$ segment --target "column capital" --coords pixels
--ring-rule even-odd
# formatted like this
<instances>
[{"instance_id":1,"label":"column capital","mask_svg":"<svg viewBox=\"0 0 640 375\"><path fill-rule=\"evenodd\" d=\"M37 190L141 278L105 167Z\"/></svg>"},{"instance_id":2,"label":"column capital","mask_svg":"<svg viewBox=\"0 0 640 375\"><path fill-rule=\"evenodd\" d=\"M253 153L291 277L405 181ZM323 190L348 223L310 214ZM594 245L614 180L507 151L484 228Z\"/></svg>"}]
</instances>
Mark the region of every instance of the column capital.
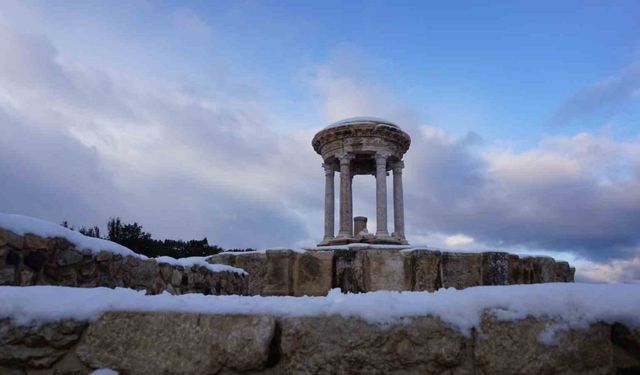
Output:
<instances>
[{"instance_id":1,"label":"column capital","mask_svg":"<svg viewBox=\"0 0 640 375\"><path fill-rule=\"evenodd\" d=\"M401 174L404 167L404 162L401 160L393 163L392 166L394 174Z\"/></svg>"},{"instance_id":2,"label":"column capital","mask_svg":"<svg viewBox=\"0 0 640 375\"><path fill-rule=\"evenodd\" d=\"M381 164L386 164L389 154L385 153L381 153L379 152L375 154L375 156L376 164L380 165Z\"/></svg>"},{"instance_id":3,"label":"column capital","mask_svg":"<svg viewBox=\"0 0 640 375\"><path fill-rule=\"evenodd\" d=\"M351 160L354 159L355 156L353 154L345 153L346 154L342 154L335 156L339 159L340 165L349 165Z\"/></svg>"},{"instance_id":4,"label":"column capital","mask_svg":"<svg viewBox=\"0 0 640 375\"><path fill-rule=\"evenodd\" d=\"M334 165L332 165L328 163L323 163L322 165L323 169L324 167L325 175L329 176L334 175L335 170L333 166Z\"/></svg>"}]
</instances>

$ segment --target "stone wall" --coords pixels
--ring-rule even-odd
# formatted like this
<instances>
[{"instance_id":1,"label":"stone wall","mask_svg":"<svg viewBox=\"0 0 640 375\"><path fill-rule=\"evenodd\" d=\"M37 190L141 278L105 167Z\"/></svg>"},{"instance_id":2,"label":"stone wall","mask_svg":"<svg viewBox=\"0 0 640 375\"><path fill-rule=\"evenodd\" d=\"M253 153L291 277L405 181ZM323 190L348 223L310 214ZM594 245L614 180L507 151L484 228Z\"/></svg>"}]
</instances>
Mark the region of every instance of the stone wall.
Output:
<instances>
[{"instance_id":1,"label":"stone wall","mask_svg":"<svg viewBox=\"0 0 640 375\"><path fill-rule=\"evenodd\" d=\"M123 287L146 291L151 294L157 294L166 291L173 294L193 293L214 294L248 294L248 280L246 276L235 272L214 272L203 266L196 265L188 267L159 263L152 259L143 259L132 256L124 256L105 251L96 252L78 249L64 238L44 238L31 234L20 236L0 228L0 286L59 285L77 287Z\"/></svg>"},{"instance_id":2,"label":"stone wall","mask_svg":"<svg viewBox=\"0 0 640 375\"><path fill-rule=\"evenodd\" d=\"M481 285L505 285L556 282L573 282L575 269L566 262L558 262L548 257L522 257L502 252L465 253L443 252L424 249L411 249L403 250L391 248L386 249L357 247L349 249L340 248L332 250L312 250L304 252L297 252L290 250L268 250L264 252L238 253L224 253L209 257L208 262L231 265L248 271L249 294L271 296L283 295L296 296L308 295L317 296L326 295L331 288L339 288L344 292L364 292L380 290L411 291L432 291L445 287L463 288Z\"/></svg>"},{"instance_id":3,"label":"stone wall","mask_svg":"<svg viewBox=\"0 0 640 375\"><path fill-rule=\"evenodd\" d=\"M516 321L499 321L485 313L479 331L473 330L466 336L434 317L426 316L405 319L402 324L379 326L354 317L330 316L280 318L262 315L214 315L171 313L137 313L115 312L106 314L93 324L68 321L36 327L15 327L9 319L0 320L0 374L86 374L97 368L112 368L123 374L316 374L320 373L367 374L411 373L430 374L629 374L640 372L640 330L631 330L622 325L593 324L580 330L557 330L552 334L555 322L530 318ZM540 341L542 337L552 338L546 345Z\"/></svg>"}]
</instances>

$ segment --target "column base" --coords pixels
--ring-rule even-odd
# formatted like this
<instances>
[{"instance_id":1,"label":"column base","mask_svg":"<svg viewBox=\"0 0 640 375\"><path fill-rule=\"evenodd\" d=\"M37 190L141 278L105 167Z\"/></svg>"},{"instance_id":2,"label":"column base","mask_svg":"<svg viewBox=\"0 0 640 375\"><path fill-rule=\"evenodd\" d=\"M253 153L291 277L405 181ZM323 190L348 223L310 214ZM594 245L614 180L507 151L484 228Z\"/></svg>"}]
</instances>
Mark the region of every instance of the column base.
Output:
<instances>
[{"instance_id":1,"label":"column base","mask_svg":"<svg viewBox=\"0 0 640 375\"><path fill-rule=\"evenodd\" d=\"M326 238L321 241L321 242L316 245L318 246L326 246L330 245L335 238L333 237L329 238Z\"/></svg>"},{"instance_id":2,"label":"column base","mask_svg":"<svg viewBox=\"0 0 640 375\"><path fill-rule=\"evenodd\" d=\"M390 236L373 236L371 235L367 237L358 236L358 237L338 237L328 240L324 240L320 242L317 246L330 246L352 244L356 243L371 244L377 244L400 245L408 245L408 242L406 240L397 238Z\"/></svg>"}]
</instances>

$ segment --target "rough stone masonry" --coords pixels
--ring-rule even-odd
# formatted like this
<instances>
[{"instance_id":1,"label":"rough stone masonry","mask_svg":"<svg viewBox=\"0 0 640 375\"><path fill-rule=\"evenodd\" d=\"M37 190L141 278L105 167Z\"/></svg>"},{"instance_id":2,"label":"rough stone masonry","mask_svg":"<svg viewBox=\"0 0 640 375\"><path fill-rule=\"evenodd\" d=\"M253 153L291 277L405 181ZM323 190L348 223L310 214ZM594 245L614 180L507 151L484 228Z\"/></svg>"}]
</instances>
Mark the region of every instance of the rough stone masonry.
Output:
<instances>
[{"instance_id":1,"label":"rough stone masonry","mask_svg":"<svg viewBox=\"0 0 640 375\"><path fill-rule=\"evenodd\" d=\"M8 319L0 319L0 374L31 374L84 375L98 368L112 368L128 375L165 374L317 374L321 373L352 374L633 374L640 370L640 332L619 324L612 325L597 323L580 330L557 331L554 345L540 343L539 336L555 322L550 320L529 318L515 321L500 321L487 314L483 317L480 329L466 336L434 317L428 316L410 318L401 324L382 327L355 317L330 316L282 317L263 315L228 315L176 313L115 312L104 314L96 323L67 321L36 326L17 326Z\"/></svg>"},{"instance_id":2,"label":"rough stone masonry","mask_svg":"<svg viewBox=\"0 0 640 375\"><path fill-rule=\"evenodd\" d=\"M248 294L270 296L324 296L333 288L339 288L344 292L365 292L381 290L404 291L434 291L441 288L453 287L459 289L482 285L506 285L557 282L573 282L575 269L566 262L554 260L548 257L521 257L503 252L466 253L444 252L422 248L382 248L361 246L343 247L324 250L295 251L291 250L267 250L263 252L235 253L221 253L208 258L209 262L229 265L243 269L248 272Z\"/></svg>"}]
</instances>

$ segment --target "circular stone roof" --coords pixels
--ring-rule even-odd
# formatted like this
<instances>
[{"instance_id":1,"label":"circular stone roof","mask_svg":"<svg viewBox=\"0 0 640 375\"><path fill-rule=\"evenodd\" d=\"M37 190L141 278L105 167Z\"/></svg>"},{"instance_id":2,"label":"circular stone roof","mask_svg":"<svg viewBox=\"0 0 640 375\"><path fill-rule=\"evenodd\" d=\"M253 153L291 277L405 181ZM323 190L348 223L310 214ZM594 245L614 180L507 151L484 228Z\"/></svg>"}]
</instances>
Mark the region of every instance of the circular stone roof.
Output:
<instances>
[{"instance_id":1,"label":"circular stone roof","mask_svg":"<svg viewBox=\"0 0 640 375\"><path fill-rule=\"evenodd\" d=\"M411 140L409 135L393 122L375 117L353 117L333 123L318 132L312 140L312 145L315 151L322 156L325 161L335 158L339 154L350 153L354 155L369 156L382 152L390 155L399 161L409 148Z\"/></svg>"},{"instance_id":2,"label":"circular stone roof","mask_svg":"<svg viewBox=\"0 0 640 375\"><path fill-rule=\"evenodd\" d=\"M341 120L333 123L323 129L328 129L343 126L359 124L368 123L382 124L390 126L395 128L400 129L400 127L394 123L390 121L383 119L375 117L361 117L354 117Z\"/></svg>"}]
</instances>

